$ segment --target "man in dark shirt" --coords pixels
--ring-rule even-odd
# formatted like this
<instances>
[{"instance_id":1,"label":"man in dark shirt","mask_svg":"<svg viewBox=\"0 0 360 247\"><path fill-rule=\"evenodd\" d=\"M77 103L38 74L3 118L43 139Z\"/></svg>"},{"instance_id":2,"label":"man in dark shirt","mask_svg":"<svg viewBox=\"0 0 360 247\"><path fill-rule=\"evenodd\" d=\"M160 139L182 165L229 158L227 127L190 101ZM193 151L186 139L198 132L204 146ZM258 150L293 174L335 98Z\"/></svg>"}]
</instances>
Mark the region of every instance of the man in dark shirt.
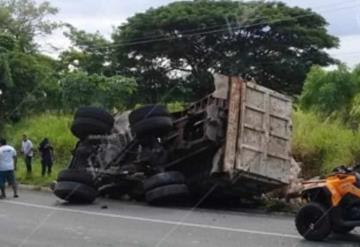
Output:
<instances>
[{"instance_id":1,"label":"man in dark shirt","mask_svg":"<svg viewBox=\"0 0 360 247\"><path fill-rule=\"evenodd\" d=\"M39 148L38 147L41 156L42 172L42 176L45 176L45 174L50 175L53 163L53 148L49 142L48 138L44 138L44 140L40 143Z\"/></svg>"}]
</instances>

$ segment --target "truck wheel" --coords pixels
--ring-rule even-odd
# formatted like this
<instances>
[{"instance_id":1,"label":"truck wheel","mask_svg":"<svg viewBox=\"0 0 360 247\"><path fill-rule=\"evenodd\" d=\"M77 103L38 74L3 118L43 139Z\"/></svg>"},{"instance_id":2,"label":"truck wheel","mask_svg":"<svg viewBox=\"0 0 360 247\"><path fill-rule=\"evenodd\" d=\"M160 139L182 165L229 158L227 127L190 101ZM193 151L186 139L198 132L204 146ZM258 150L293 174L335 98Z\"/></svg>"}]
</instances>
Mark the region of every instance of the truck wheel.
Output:
<instances>
[{"instance_id":1,"label":"truck wheel","mask_svg":"<svg viewBox=\"0 0 360 247\"><path fill-rule=\"evenodd\" d=\"M91 187L81 183L76 182L62 181L63 182L59 182L55 185L54 194L59 198L71 203L91 203L96 199L97 195L97 191Z\"/></svg>"},{"instance_id":2,"label":"truck wheel","mask_svg":"<svg viewBox=\"0 0 360 247\"><path fill-rule=\"evenodd\" d=\"M132 125L136 124L136 123L148 118L162 116L170 116L170 114L166 108L165 106L159 105L148 105L141 107L133 111L129 114L129 121L130 125Z\"/></svg>"},{"instance_id":3,"label":"truck wheel","mask_svg":"<svg viewBox=\"0 0 360 247\"><path fill-rule=\"evenodd\" d=\"M174 184L183 184L185 183L185 179L182 173L175 171L169 171L171 172L167 172L159 173L149 178L144 181L144 190L147 191L151 190L157 187Z\"/></svg>"},{"instance_id":4,"label":"truck wheel","mask_svg":"<svg viewBox=\"0 0 360 247\"><path fill-rule=\"evenodd\" d=\"M89 118L98 120L107 124L113 126L114 122L114 119L112 115L103 109L102 108L94 107L80 107L77 111L74 116L74 119L79 118Z\"/></svg>"},{"instance_id":5,"label":"truck wheel","mask_svg":"<svg viewBox=\"0 0 360 247\"><path fill-rule=\"evenodd\" d=\"M80 139L83 139L90 135L102 135L110 133L111 129L112 129L112 125L108 124L105 123L95 119L89 118L76 118L73 123L71 127L71 132L72 130L73 135Z\"/></svg>"},{"instance_id":6,"label":"truck wheel","mask_svg":"<svg viewBox=\"0 0 360 247\"><path fill-rule=\"evenodd\" d=\"M137 137L142 137L148 135L161 136L168 133L172 128L173 126L173 122L171 118L169 117L153 117L151 118L145 119L139 122L132 126L131 127L132 131L136 134Z\"/></svg>"},{"instance_id":7,"label":"truck wheel","mask_svg":"<svg viewBox=\"0 0 360 247\"><path fill-rule=\"evenodd\" d=\"M74 151L75 154L80 156L83 157L88 157L91 153L92 155L93 149L91 146L87 145L82 145L80 144Z\"/></svg>"},{"instance_id":8,"label":"truck wheel","mask_svg":"<svg viewBox=\"0 0 360 247\"><path fill-rule=\"evenodd\" d=\"M186 198L189 196L189 192L188 187L184 184L174 184L172 185L168 185L156 188L146 192L146 201L150 204L160 204L169 202L173 202L177 200Z\"/></svg>"},{"instance_id":9,"label":"truck wheel","mask_svg":"<svg viewBox=\"0 0 360 247\"><path fill-rule=\"evenodd\" d=\"M325 207L317 203L311 202L300 209L296 216L296 227L298 231L306 240L315 241L321 241L329 235L331 231L331 225L330 218L327 211Z\"/></svg>"},{"instance_id":10,"label":"truck wheel","mask_svg":"<svg viewBox=\"0 0 360 247\"><path fill-rule=\"evenodd\" d=\"M337 234L346 234L352 231L352 229L353 231L355 227L351 227L339 226L333 225L332 227L332 231Z\"/></svg>"},{"instance_id":11,"label":"truck wheel","mask_svg":"<svg viewBox=\"0 0 360 247\"><path fill-rule=\"evenodd\" d=\"M62 170L58 175L57 181L60 182L65 181L69 181L81 183L89 186L94 187L94 180L93 176L89 173L83 170L67 169L66 170Z\"/></svg>"}]
</instances>

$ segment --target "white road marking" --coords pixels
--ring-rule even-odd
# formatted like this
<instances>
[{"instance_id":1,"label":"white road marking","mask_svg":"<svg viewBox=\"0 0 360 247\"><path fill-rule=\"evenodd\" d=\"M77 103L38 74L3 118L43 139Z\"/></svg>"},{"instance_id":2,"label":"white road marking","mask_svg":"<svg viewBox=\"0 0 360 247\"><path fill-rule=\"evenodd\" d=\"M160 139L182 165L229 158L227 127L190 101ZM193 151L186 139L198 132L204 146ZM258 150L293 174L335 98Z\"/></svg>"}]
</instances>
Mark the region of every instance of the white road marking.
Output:
<instances>
[{"instance_id":1,"label":"white road marking","mask_svg":"<svg viewBox=\"0 0 360 247\"><path fill-rule=\"evenodd\" d=\"M301 239L301 237L296 235L278 233L252 230L237 228L218 226L202 224L191 223L187 222L180 222L168 220L155 219L151 218L146 218L133 216L121 215L117 214L103 213L90 211L65 208L35 204L23 202L7 201L3 201L0 203L4 203L16 205L36 208L45 209L64 212L85 214L87 215L107 217L128 220L145 222L162 224L183 226L188 227L216 230L233 232L242 233L254 234L268 236L286 238L297 239Z\"/></svg>"}]
</instances>

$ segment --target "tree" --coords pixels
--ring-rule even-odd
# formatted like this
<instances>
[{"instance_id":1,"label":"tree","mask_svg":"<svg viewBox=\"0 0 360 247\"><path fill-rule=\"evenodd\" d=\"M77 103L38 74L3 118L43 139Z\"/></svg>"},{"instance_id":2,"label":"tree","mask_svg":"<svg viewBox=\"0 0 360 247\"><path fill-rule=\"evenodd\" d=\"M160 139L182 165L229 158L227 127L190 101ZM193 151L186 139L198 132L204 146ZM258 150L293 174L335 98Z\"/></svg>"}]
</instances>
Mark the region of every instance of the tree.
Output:
<instances>
[{"instance_id":1,"label":"tree","mask_svg":"<svg viewBox=\"0 0 360 247\"><path fill-rule=\"evenodd\" d=\"M0 27L0 32L8 33L14 36L20 50L24 52L33 52L38 47L34 40L36 36L50 34L54 29L58 27L58 23L46 19L47 16L56 14L58 10L50 5L50 3L46 1L39 4L32 0L0 0L0 22L2 18L5 22L1 22Z\"/></svg>"},{"instance_id":2,"label":"tree","mask_svg":"<svg viewBox=\"0 0 360 247\"><path fill-rule=\"evenodd\" d=\"M55 108L58 91L55 74L54 74L56 62L52 59L43 55L33 54L28 54L17 51L15 47L15 40L9 35L3 35L0 35L0 100L0 114L2 119L14 119L14 116L21 115L31 112L38 112L42 110Z\"/></svg>"},{"instance_id":3,"label":"tree","mask_svg":"<svg viewBox=\"0 0 360 247\"><path fill-rule=\"evenodd\" d=\"M5 94L12 86L13 88L13 80L9 63L9 55L12 50L13 50L14 46L14 40L8 35L4 34L0 34L0 128L4 119L6 108Z\"/></svg>"},{"instance_id":4,"label":"tree","mask_svg":"<svg viewBox=\"0 0 360 247\"><path fill-rule=\"evenodd\" d=\"M312 109L317 111L323 115L328 116L335 113L339 113L345 116L349 113L354 95L359 91L360 81L357 81L347 67L341 64L336 70L331 71L327 71L317 66L312 68L306 78L303 91L300 100L300 106L306 110Z\"/></svg>"},{"instance_id":5,"label":"tree","mask_svg":"<svg viewBox=\"0 0 360 247\"><path fill-rule=\"evenodd\" d=\"M311 110L324 117L337 118L339 119L349 127L357 130L360 123L360 64L355 69L351 70L344 65L339 65L336 69L329 71L316 66L312 68L307 76L299 102L302 109L307 111Z\"/></svg>"},{"instance_id":6,"label":"tree","mask_svg":"<svg viewBox=\"0 0 360 247\"><path fill-rule=\"evenodd\" d=\"M134 15L115 30L112 36L114 41L113 48L113 66L131 75L139 75L153 71L161 71L167 78L163 80L153 82L151 75L143 81L139 81L140 86L143 84L150 89L155 84L165 85L175 77L186 77L183 83L177 83L181 87L185 86L192 92L194 97L199 97L212 91L210 72L218 72L231 75L241 75L247 78L254 78L258 83L289 94L297 94L301 92L305 76L313 64L325 66L335 62L322 48L335 48L338 44L338 39L328 34L326 28L327 23L324 18L309 9L288 6L278 2L253 2L200 0L176 2L156 9L150 9L144 13Z\"/></svg>"},{"instance_id":7,"label":"tree","mask_svg":"<svg viewBox=\"0 0 360 247\"><path fill-rule=\"evenodd\" d=\"M15 45L14 40L13 38L8 35L4 34L0 34L0 89L1 91L5 90L5 88L12 86L13 83L10 69L9 64L9 56L8 58L9 52L13 50Z\"/></svg>"},{"instance_id":8,"label":"tree","mask_svg":"<svg viewBox=\"0 0 360 247\"><path fill-rule=\"evenodd\" d=\"M55 106L55 94L58 94L56 81L54 75L55 61L38 53L35 38L42 35L50 34L54 28L58 27L57 23L47 20L47 16L55 14L58 10L52 7L49 2L43 2L39 4L32 0L0 0L0 102L1 100L0 110L1 118L6 120L13 119L17 119L18 116L33 112L37 112L45 109L44 106L50 108Z\"/></svg>"},{"instance_id":9,"label":"tree","mask_svg":"<svg viewBox=\"0 0 360 247\"><path fill-rule=\"evenodd\" d=\"M27 106L26 102L28 97L30 97L37 88L37 86L41 80L41 75L38 70L38 64L36 60L30 55L18 52L14 52L9 55L9 65L11 70L11 74L14 84L11 88L4 92L4 97L7 103L7 108L12 110L8 113L11 114L22 109Z\"/></svg>"},{"instance_id":10,"label":"tree","mask_svg":"<svg viewBox=\"0 0 360 247\"><path fill-rule=\"evenodd\" d=\"M95 74L91 75L81 71L76 71L65 75L60 81L62 96L63 107L68 110L72 111L81 106L92 105L98 105L110 110L116 109L119 110L123 110L128 105L129 99L136 91L136 81L133 79L120 76L107 77Z\"/></svg>"},{"instance_id":11,"label":"tree","mask_svg":"<svg viewBox=\"0 0 360 247\"><path fill-rule=\"evenodd\" d=\"M71 42L72 46L70 49L65 51L60 54L60 59L61 69L68 72L70 68L75 68L79 70L85 71L90 74L103 74L107 72L107 65L109 61L108 55L110 42L105 39L99 32L93 33L87 33L83 30L79 30L68 24L66 26L70 31L64 32L65 36L69 38Z\"/></svg>"},{"instance_id":12,"label":"tree","mask_svg":"<svg viewBox=\"0 0 360 247\"><path fill-rule=\"evenodd\" d=\"M61 111L62 106L61 101L61 88L59 82L61 75L57 72L58 65L58 61L48 56L40 54L34 54L33 56L37 63L37 70L39 75L38 77L39 79L36 90L32 91L32 104L28 104L28 112L32 113L37 112L42 112L52 110L56 110Z\"/></svg>"}]
</instances>

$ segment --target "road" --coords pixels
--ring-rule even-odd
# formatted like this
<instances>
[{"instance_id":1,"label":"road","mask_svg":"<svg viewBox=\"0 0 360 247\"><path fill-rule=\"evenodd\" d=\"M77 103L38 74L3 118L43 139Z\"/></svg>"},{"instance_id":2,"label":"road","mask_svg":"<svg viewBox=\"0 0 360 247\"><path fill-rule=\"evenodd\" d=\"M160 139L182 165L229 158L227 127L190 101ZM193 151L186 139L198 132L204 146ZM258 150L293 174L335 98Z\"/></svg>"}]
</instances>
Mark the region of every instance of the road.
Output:
<instances>
[{"instance_id":1,"label":"road","mask_svg":"<svg viewBox=\"0 0 360 247\"><path fill-rule=\"evenodd\" d=\"M20 198L10 198L0 201L0 247L93 247L97 246L132 247L182 247L186 246L209 247L231 247L235 246L256 247L269 247L288 246L292 247L315 246L360 246L360 233L359 229L349 236L334 236L322 243L313 243L302 240L296 232L292 217L256 213L184 208L166 208L152 207L139 203L98 199L94 205L67 205L56 198L49 192L21 191Z\"/></svg>"}]
</instances>

